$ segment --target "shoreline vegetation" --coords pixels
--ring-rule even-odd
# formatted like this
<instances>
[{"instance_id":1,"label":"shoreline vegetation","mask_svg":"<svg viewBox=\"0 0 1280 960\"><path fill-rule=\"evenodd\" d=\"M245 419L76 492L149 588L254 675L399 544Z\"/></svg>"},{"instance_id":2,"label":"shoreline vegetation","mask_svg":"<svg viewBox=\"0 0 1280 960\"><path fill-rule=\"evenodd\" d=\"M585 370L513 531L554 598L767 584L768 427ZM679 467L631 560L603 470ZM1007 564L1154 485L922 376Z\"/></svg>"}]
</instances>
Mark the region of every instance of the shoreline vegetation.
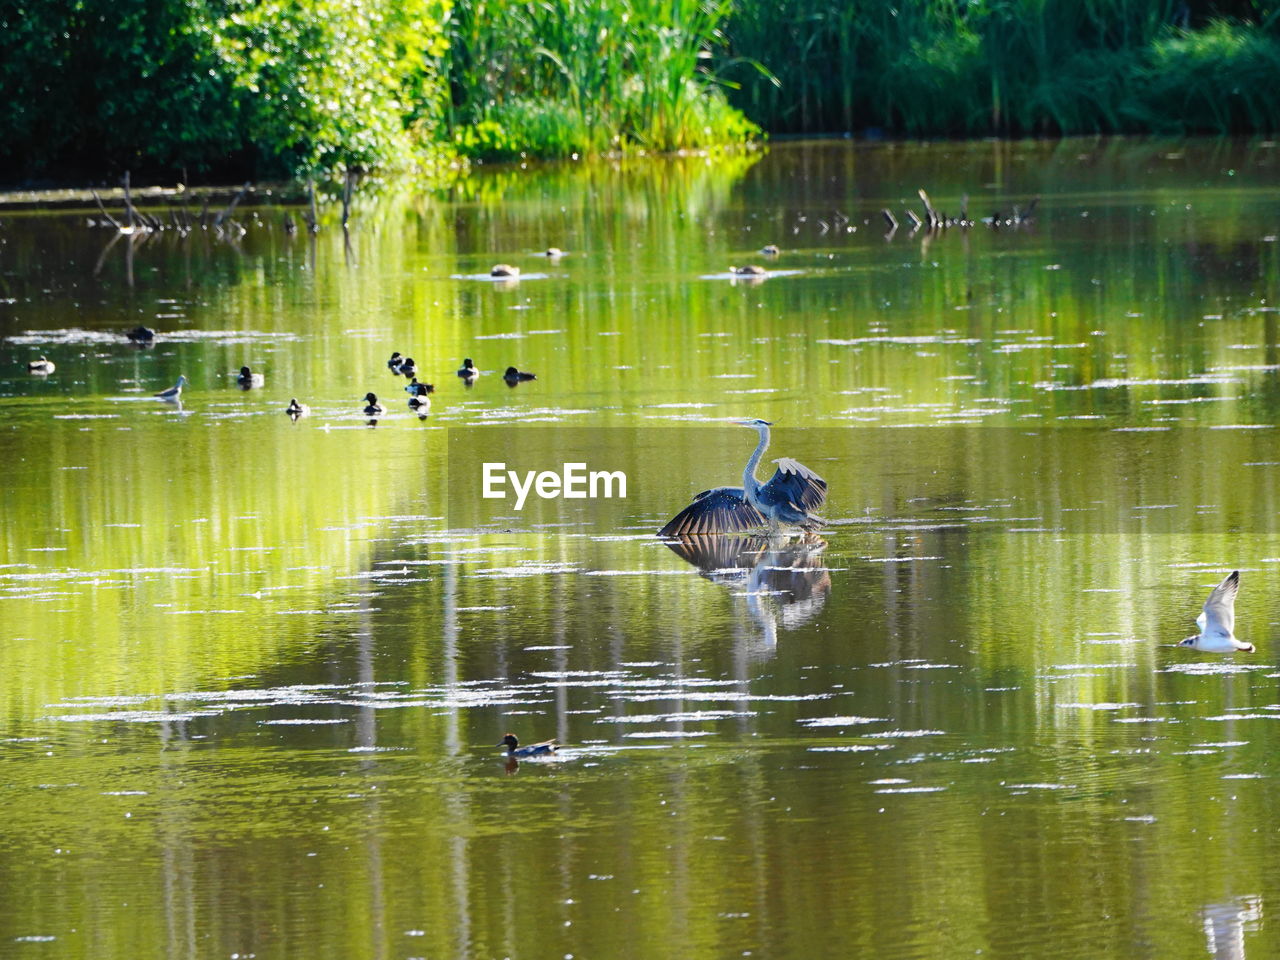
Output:
<instances>
[{"instance_id":1,"label":"shoreline vegetation","mask_svg":"<svg viewBox=\"0 0 1280 960\"><path fill-rule=\"evenodd\" d=\"M941 138L1122 133L1189 134L1269 133L1280 129L1280 101L1271 88L1280 72L1280 4L1273 0L973 0L782 0L367 0L357 5L338 0L87 0L63 5L16 0L0 16L0 184L29 187L114 180L129 169L141 180L192 183L341 177L371 171L410 173L443 183L476 162L729 149L775 135Z\"/></svg>"}]
</instances>

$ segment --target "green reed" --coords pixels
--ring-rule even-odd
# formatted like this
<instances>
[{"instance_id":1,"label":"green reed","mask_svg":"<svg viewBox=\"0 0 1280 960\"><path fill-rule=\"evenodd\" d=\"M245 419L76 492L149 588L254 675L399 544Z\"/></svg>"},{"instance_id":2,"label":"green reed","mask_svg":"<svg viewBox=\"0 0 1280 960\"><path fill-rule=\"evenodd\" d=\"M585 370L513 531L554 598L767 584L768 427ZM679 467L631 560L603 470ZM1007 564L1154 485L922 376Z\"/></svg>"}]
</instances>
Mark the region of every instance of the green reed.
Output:
<instances>
[{"instance_id":1,"label":"green reed","mask_svg":"<svg viewBox=\"0 0 1280 960\"><path fill-rule=\"evenodd\" d=\"M450 87L454 138L465 153L505 158L526 152L546 156L567 156L636 148L667 151L740 142L756 131L737 109L730 106L711 67L715 55L726 43L720 29L730 12L732 0L556 0L464 0L454 7L450 49L444 60Z\"/></svg>"},{"instance_id":2,"label":"green reed","mask_svg":"<svg viewBox=\"0 0 1280 960\"><path fill-rule=\"evenodd\" d=\"M727 29L732 52L764 64L780 81L774 86L751 72L728 66L726 75L743 83L732 101L771 132L851 131L869 128L923 136L1172 131L1232 132L1276 129L1280 124L1280 106L1267 90L1280 59L1280 40L1273 3L1241 4L1237 20L1217 17L1222 7L1176 0L986 0L866 0L850 5L827 0L792 0L771 4L741 1Z\"/></svg>"}]
</instances>

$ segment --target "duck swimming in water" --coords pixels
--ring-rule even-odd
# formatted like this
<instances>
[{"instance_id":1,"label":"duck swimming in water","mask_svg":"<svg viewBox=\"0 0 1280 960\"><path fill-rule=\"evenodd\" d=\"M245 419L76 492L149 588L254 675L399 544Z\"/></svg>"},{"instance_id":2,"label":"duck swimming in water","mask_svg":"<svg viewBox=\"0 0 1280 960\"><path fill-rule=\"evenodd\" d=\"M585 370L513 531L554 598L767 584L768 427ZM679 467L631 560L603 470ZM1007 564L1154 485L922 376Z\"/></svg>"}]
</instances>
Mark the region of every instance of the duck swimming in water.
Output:
<instances>
[{"instance_id":1,"label":"duck swimming in water","mask_svg":"<svg viewBox=\"0 0 1280 960\"><path fill-rule=\"evenodd\" d=\"M422 415L430 409L431 403L428 395L434 392L434 385L419 382L415 377L405 388L410 394L408 406Z\"/></svg>"},{"instance_id":2,"label":"duck swimming in water","mask_svg":"<svg viewBox=\"0 0 1280 960\"><path fill-rule=\"evenodd\" d=\"M534 380L536 379L536 375L532 373L519 371L515 366L509 366L504 373L503 378L507 383L512 384Z\"/></svg>"},{"instance_id":3,"label":"duck swimming in water","mask_svg":"<svg viewBox=\"0 0 1280 960\"><path fill-rule=\"evenodd\" d=\"M366 406L363 409L363 413L368 416L379 416L385 412L385 408L379 403L378 399L374 393L370 392L365 395Z\"/></svg>"},{"instance_id":4,"label":"duck swimming in water","mask_svg":"<svg viewBox=\"0 0 1280 960\"><path fill-rule=\"evenodd\" d=\"M397 372L407 377L414 377L416 374L416 366L415 361L411 358L404 358L401 362Z\"/></svg>"},{"instance_id":5,"label":"duck swimming in water","mask_svg":"<svg viewBox=\"0 0 1280 960\"><path fill-rule=\"evenodd\" d=\"M559 259L565 255L564 251L557 247L548 247L542 255L550 259Z\"/></svg>"},{"instance_id":6,"label":"duck swimming in water","mask_svg":"<svg viewBox=\"0 0 1280 960\"><path fill-rule=\"evenodd\" d=\"M759 251L762 255L770 257L777 257L780 253L778 246L771 244L767 244Z\"/></svg>"},{"instance_id":7,"label":"duck swimming in water","mask_svg":"<svg viewBox=\"0 0 1280 960\"><path fill-rule=\"evenodd\" d=\"M399 351L394 351L387 362L387 366L390 371L396 374L400 373L400 368L403 358Z\"/></svg>"},{"instance_id":8,"label":"duck swimming in water","mask_svg":"<svg viewBox=\"0 0 1280 960\"><path fill-rule=\"evenodd\" d=\"M183 386L188 382L185 375L180 375L177 380L174 386L154 394L155 397L168 401L177 401L181 395Z\"/></svg>"},{"instance_id":9,"label":"duck swimming in water","mask_svg":"<svg viewBox=\"0 0 1280 960\"><path fill-rule=\"evenodd\" d=\"M152 343L156 339L156 334L154 330L145 326L138 326L127 332L126 335L129 340L141 345L147 345Z\"/></svg>"},{"instance_id":10,"label":"duck swimming in water","mask_svg":"<svg viewBox=\"0 0 1280 960\"><path fill-rule=\"evenodd\" d=\"M508 732L497 746L506 746L508 757L523 757L553 754L557 750L556 740L550 740L524 746L520 746L517 737Z\"/></svg>"},{"instance_id":11,"label":"duck swimming in water","mask_svg":"<svg viewBox=\"0 0 1280 960\"><path fill-rule=\"evenodd\" d=\"M300 403L296 398L291 398L290 402L285 412L295 420L309 414L309 406Z\"/></svg>"},{"instance_id":12,"label":"duck swimming in water","mask_svg":"<svg viewBox=\"0 0 1280 960\"><path fill-rule=\"evenodd\" d=\"M519 268L508 264L496 264L490 269L489 276L497 278L503 278L514 279L520 277L520 272Z\"/></svg>"},{"instance_id":13,"label":"duck swimming in water","mask_svg":"<svg viewBox=\"0 0 1280 960\"><path fill-rule=\"evenodd\" d=\"M474 379L480 375L480 371L475 367L471 358L464 359L462 367L457 371L457 375L469 381Z\"/></svg>"},{"instance_id":14,"label":"duck swimming in water","mask_svg":"<svg viewBox=\"0 0 1280 960\"><path fill-rule=\"evenodd\" d=\"M739 267L730 265L729 272L739 276L762 277L767 275L767 270L759 265L747 265Z\"/></svg>"},{"instance_id":15,"label":"duck swimming in water","mask_svg":"<svg viewBox=\"0 0 1280 960\"><path fill-rule=\"evenodd\" d=\"M404 388L406 392L415 397L422 397L434 392L434 385L419 382L415 376L408 385Z\"/></svg>"},{"instance_id":16,"label":"duck swimming in water","mask_svg":"<svg viewBox=\"0 0 1280 960\"><path fill-rule=\"evenodd\" d=\"M38 359L27 363L27 372L39 375L47 375L53 373L57 366L51 361L50 361L42 354Z\"/></svg>"},{"instance_id":17,"label":"duck swimming in water","mask_svg":"<svg viewBox=\"0 0 1280 960\"><path fill-rule=\"evenodd\" d=\"M242 366L236 381L242 388L247 389L254 387L262 387L265 381L264 375L259 373L253 373L248 366Z\"/></svg>"}]
</instances>

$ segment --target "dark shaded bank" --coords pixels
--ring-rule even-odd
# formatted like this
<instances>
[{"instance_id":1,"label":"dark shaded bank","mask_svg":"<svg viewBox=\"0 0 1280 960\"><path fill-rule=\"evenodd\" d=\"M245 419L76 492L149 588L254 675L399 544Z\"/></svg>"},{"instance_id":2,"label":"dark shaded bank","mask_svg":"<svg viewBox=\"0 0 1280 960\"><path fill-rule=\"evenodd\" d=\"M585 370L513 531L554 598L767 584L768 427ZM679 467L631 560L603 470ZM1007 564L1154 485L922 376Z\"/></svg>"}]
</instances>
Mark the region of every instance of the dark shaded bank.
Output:
<instances>
[{"instance_id":1,"label":"dark shaded bank","mask_svg":"<svg viewBox=\"0 0 1280 960\"><path fill-rule=\"evenodd\" d=\"M1280 4L1275 0L1091 0L856 0L589 0L371 0L357 8L340 0L0 0L0 186L112 181L126 169L143 179L199 182L281 178L352 169L438 172L454 158L500 159L717 148L769 134L865 133L917 137L1011 136L1109 132L1210 133L1270 132L1280 127Z\"/></svg>"}]
</instances>

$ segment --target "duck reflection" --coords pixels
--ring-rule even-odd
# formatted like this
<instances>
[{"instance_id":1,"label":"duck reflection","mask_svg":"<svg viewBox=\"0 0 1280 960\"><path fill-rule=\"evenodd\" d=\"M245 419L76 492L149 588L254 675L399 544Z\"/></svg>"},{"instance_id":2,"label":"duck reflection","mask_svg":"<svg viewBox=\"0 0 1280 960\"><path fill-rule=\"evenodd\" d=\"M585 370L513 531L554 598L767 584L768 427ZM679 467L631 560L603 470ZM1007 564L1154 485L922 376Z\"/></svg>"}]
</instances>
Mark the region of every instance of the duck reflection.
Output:
<instances>
[{"instance_id":1,"label":"duck reflection","mask_svg":"<svg viewBox=\"0 0 1280 960\"><path fill-rule=\"evenodd\" d=\"M673 538L665 541L670 549L712 581L740 588L746 599L748 612L760 629L763 645L771 652L776 646L778 626L792 631L816 617L824 605L831 588L830 572L823 563L821 555L827 546L826 540L810 535L796 542L783 537L716 535L698 535Z\"/></svg>"},{"instance_id":2,"label":"duck reflection","mask_svg":"<svg viewBox=\"0 0 1280 960\"><path fill-rule=\"evenodd\" d=\"M1203 910L1203 924L1209 953L1217 960L1245 960L1244 934L1246 929L1255 930L1262 917L1261 898L1256 896L1243 896L1219 903L1207 905Z\"/></svg>"}]
</instances>

